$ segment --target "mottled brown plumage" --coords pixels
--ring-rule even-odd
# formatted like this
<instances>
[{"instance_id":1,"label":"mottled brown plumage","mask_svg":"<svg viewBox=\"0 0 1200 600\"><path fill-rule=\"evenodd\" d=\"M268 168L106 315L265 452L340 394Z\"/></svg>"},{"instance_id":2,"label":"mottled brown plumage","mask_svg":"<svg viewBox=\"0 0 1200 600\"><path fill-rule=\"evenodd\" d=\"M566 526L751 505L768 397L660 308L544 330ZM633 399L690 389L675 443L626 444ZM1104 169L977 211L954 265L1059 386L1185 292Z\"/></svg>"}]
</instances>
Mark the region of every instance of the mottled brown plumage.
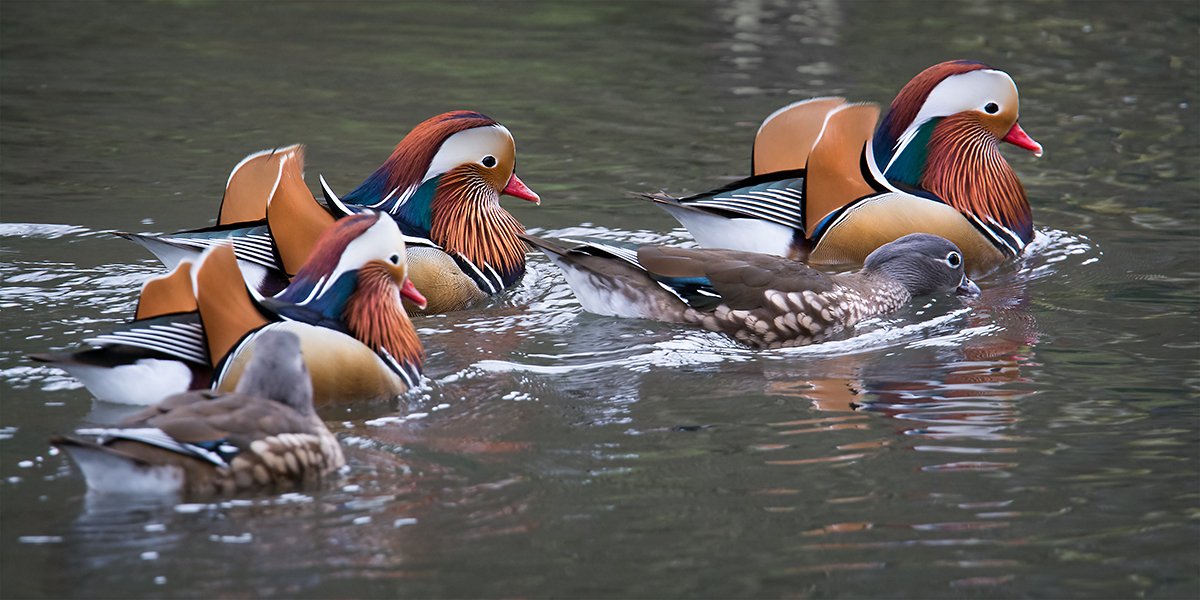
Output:
<instances>
[{"instance_id":1,"label":"mottled brown plumage","mask_svg":"<svg viewBox=\"0 0 1200 600\"><path fill-rule=\"evenodd\" d=\"M1033 238L1032 214L1024 189L997 147L1004 141L1041 156L1042 148L1017 125L1019 96L1011 76L976 61L956 60L937 64L919 73L900 91L881 121L874 104L847 105L841 98L820 98L792 104L770 115L759 130L753 152L752 177L703 193L680 198L657 194L644 195L677 218L702 246L769 253L815 264L858 263L878 247L910 233L931 233L951 240L964 252L969 275L982 276L1020 255Z\"/></svg>"},{"instance_id":2,"label":"mottled brown plumage","mask_svg":"<svg viewBox=\"0 0 1200 600\"><path fill-rule=\"evenodd\" d=\"M80 430L75 436L55 438L52 443L67 450L83 468L90 487L109 492L152 490L201 495L225 494L250 490L287 490L315 483L346 464L340 446L313 409L311 381L300 353L299 338L289 333L271 332L258 339L259 350L235 392L198 391L172 396L125 419L115 428Z\"/></svg>"},{"instance_id":3,"label":"mottled brown plumage","mask_svg":"<svg viewBox=\"0 0 1200 600\"><path fill-rule=\"evenodd\" d=\"M732 250L643 247L633 253L609 246L594 244L570 250L531 235L523 238L542 251L560 267L585 309L601 314L692 324L726 334L747 345L759 348L776 348L821 342L871 316L893 312L908 302L911 297L960 289L964 293L977 293L977 289L964 274L960 251L951 243L934 235L914 234L883 246L870 256L860 272L842 275L827 275L798 262L776 256Z\"/></svg>"}]
</instances>

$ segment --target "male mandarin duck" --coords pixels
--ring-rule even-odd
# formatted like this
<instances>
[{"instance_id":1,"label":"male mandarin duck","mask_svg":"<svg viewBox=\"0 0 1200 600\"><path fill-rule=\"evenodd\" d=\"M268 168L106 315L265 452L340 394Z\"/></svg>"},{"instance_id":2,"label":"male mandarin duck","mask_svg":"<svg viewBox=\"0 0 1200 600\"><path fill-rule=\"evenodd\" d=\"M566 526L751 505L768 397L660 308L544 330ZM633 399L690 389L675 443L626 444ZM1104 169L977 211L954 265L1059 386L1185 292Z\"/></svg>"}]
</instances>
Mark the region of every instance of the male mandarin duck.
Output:
<instances>
[{"instance_id":1,"label":"male mandarin duck","mask_svg":"<svg viewBox=\"0 0 1200 600\"><path fill-rule=\"evenodd\" d=\"M273 298L262 298L247 288L229 244L219 244L204 252L195 264L184 260L170 274L149 280L143 287L135 319L114 331L86 341L100 347L72 354L35 355L30 358L60 367L84 383L98 399L124 403L151 404L171 394L206 387L227 391L235 388L262 335L269 331L286 330L299 335L317 403L390 398L404 393L420 380L423 348L401 303L402 298L422 307L425 300L408 279L404 240L394 220L385 213L368 212L341 219L321 234L309 258L287 288Z\"/></svg>"},{"instance_id":2,"label":"male mandarin duck","mask_svg":"<svg viewBox=\"0 0 1200 600\"><path fill-rule=\"evenodd\" d=\"M563 271L567 281L585 309L598 314L691 324L730 336L747 345L758 348L790 347L820 342L866 318L899 310L913 297L954 291L966 295L977 295L980 289L964 274L964 262L959 248L943 238L928 234L909 234L870 253L859 273L827 275L797 261L773 255L722 249L689 249L650 245L633 250L592 243L570 250L528 234L522 237L546 254Z\"/></svg>"},{"instance_id":3,"label":"male mandarin duck","mask_svg":"<svg viewBox=\"0 0 1200 600\"><path fill-rule=\"evenodd\" d=\"M66 451L82 469L90 489L100 492L210 495L257 490L287 490L316 482L346 465L340 444L316 413L313 401L313 389L297 335L284 331L271 331L259 336L254 354L233 392L195 391L174 395L123 420L117 427L79 429L74 436L54 437L50 443Z\"/></svg>"},{"instance_id":4,"label":"male mandarin duck","mask_svg":"<svg viewBox=\"0 0 1200 600\"><path fill-rule=\"evenodd\" d=\"M753 144L753 176L709 192L677 199L663 194L645 195L678 219L702 246L770 253L820 264L862 262L875 248L910 233L921 232L944 236L962 249L970 276L981 276L1021 254L1033 235L1031 210L1020 180L999 152L999 142L1008 142L1041 156L1043 148L1018 125L1018 92L1010 75L978 62L959 60L938 64L920 73L901 90L876 130L879 108L873 104L847 104L843 98L819 98L791 104L766 118Z\"/></svg>"},{"instance_id":5,"label":"male mandarin duck","mask_svg":"<svg viewBox=\"0 0 1200 600\"><path fill-rule=\"evenodd\" d=\"M282 288L305 260L318 233L333 220L368 209L388 212L396 220L409 246L410 277L429 301L423 312L433 314L462 309L472 303L498 293L520 280L525 270L525 246L516 236L525 229L498 202L506 194L540 204L540 198L515 175L515 143L508 128L476 112L460 111L438 115L416 126L396 147L387 161L356 189L339 199L321 178L327 209L316 203L303 181L303 149L297 145L248 155L231 173L216 226L164 236L120 234L152 250L169 268L223 239L233 239L236 253L253 285L265 295ZM408 302L410 314L422 311Z\"/></svg>"}]
</instances>

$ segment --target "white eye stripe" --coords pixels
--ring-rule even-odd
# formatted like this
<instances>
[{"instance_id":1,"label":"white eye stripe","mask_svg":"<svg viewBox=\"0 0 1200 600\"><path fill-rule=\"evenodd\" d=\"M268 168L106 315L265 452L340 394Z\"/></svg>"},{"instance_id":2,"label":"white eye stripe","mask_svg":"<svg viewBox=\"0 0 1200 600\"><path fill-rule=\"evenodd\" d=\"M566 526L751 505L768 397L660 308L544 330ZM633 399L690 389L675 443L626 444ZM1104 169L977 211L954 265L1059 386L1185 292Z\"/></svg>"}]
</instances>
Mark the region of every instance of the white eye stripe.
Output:
<instances>
[{"instance_id":1,"label":"white eye stripe","mask_svg":"<svg viewBox=\"0 0 1200 600\"><path fill-rule=\"evenodd\" d=\"M388 213L379 213L379 220L348 244L341 257L337 266L326 281L325 286L333 283L344 273L358 269L371 260L383 259L386 255L389 261L393 258L399 261L405 248L402 236L397 225ZM390 251L390 254L383 254Z\"/></svg>"},{"instance_id":2,"label":"white eye stripe","mask_svg":"<svg viewBox=\"0 0 1200 600\"><path fill-rule=\"evenodd\" d=\"M997 104L997 113L1002 106L1016 107L1018 97L1016 86L1009 75L1001 71L984 69L947 77L932 90L910 128L918 126L931 118L950 115L969 110L985 110L989 103Z\"/></svg>"},{"instance_id":3,"label":"white eye stripe","mask_svg":"<svg viewBox=\"0 0 1200 600\"><path fill-rule=\"evenodd\" d=\"M485 157L491 156L499 163L498 156L513 156L515 145L511 134L504 126L497 124L484 127L479 127L458 132L446 138L432 160L422 182L444 173L460 165L471 163L481 163L481 149Z\"/></svg>"}]
</instances>

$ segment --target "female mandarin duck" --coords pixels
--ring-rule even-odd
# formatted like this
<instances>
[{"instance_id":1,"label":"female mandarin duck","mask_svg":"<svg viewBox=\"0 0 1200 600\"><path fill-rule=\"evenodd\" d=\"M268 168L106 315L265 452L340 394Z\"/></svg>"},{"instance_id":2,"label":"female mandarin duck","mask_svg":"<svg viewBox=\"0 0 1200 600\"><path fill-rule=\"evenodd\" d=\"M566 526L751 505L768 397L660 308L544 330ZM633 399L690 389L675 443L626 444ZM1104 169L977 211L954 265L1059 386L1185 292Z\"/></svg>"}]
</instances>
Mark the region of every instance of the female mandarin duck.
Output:
<instances>
[{"instance_id":1,"label":"female mandarin duck","mask_svg":"<svg viewBox=\"0 0 1200 600\"><path fill-rule=\"evenodd\" d=\"M912 297L952 291L974 296L980 291L965 274L963 257L955 244L932 234L911 234L880 247L868 256L861 272L829 276L796 261L772 255L721 249L688 249L658 246L631 250L593 243L571 250L532 236L523 236L561 268L584 308L598 314L691 324L728 335L745 344L757 348L779 348L820 342L870 316L891 313L906 304Z\"/></svg>"},{"instance_id":2,"label":"female mandarin duck","mask_svg":"<svg viewBox=\"0 0 1200 600\"><path fill-rule=\"evenodd\" d=\"M259 336L256 350L234 392L194 391L172 396L123 420L118 427L81 429L72 436L53 438L50 443L67 451L83 471L89 487L99 492L212 495L263 489L285 490L316 482L346 464L340 445L314 410L312 386L297 335L284 331L272 331Z\"/></svg>"},{"instance_id":3,"label":"female mandarin duck","mask_svg":"<svg viewBox=\"0 0 1200 600\"><path fill-rule=\"evenodd\" d=\"M302 181L303 153L299 145L249 155L231 173L216 226L162 237L121 234L151 249L169 268L212 245L216 240L233 238L237 255L256 289L267 295L282 288L307 257L317 233L334 220L366 209L386 211L394 217L409 245L410 277L429 301L423 312L431 314L458 310L509 287L521 279L525 269L525 246L516 236L525 229L498 202L503 193L540 204L540 198L515 175L515 143L508 129L480 113L460 111L438 115L418 125L397 145L390 158L354 191L339 199L321 179L328 209L318 206ZM410 303L405 305L413 314L420 310Z\"/></svg>"},{"instance_id":4,"label":"female mandarin duck","mask_svg":"<svg viewBox=\"0 0 1200 600\"><path fill-rule=\"evenodd\" d=\"M934 65L919 74L901 90L872 136L879 110L874 104L846 104L842 98L819 98L790 105L769 116L755 136L752 177L709 192L679 199L660 194L648 195L679 220L703 246L764 252L817 263L860 262L877 247L910 233L921 232L943 236L962 248L969 275L979 276L1018 256L1033 237L1031 210L1019 179L998 151L999 142L1007 142L1040 155L1043 149L1018 126L1018 92L1010 75L977 62L961 60Z\"/></svg>"},{"instance_id":5,"label":"female mandarin duck","mask_svg":"<svg viewBox=\"0 0 1200 600\"><path fill-rule=\"evenodd\" d=\"M82 381L98 399L124 403L151 404L170 394L207 387L225 391L234 390L263 333L282 330L298 334L318 403L389 398L402 394L419 381L423 348L401 303L402 298L422 307L425 300L408 278L404 241L397 225L386 213L369 212L339 220L320 235L309 259L285 290L273 298L259 298L246 287L230 245L220 243L204 253L195 265L185 260L169 274L145 283L134 321L110 333L86 340L99 348L72 354L34 355L33 359L54 364Z\"/></svg>"}]
</instances>

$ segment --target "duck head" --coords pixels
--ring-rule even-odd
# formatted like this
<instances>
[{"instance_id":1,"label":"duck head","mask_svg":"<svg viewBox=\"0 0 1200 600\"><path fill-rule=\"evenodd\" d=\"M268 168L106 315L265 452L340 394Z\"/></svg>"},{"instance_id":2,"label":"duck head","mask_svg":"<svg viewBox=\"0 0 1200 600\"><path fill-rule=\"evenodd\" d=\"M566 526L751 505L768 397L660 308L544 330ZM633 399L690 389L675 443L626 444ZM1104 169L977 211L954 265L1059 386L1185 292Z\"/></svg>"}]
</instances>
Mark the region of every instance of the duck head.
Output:
<instances>
[{"instance_id":1,"label":"duck head","mask_svg":"<svg viewBox=\"0 0 1200 600\"><path fill-rule=\"evenodd\" d=\"M325 230L317 241L311 256L286 289L275 298L314 310L348 330L356 338L377 352L384 350L393 356L420 365L423 349L402 305L403 298L424 309L427 301L408 278L405 244L399 228L388 213L367 212L340 219Z\"/></svg>"},{"instance_id":2,"label":"duck head","mask_svg":"<svg viewBox=\"0 0 1200 600\"><path fill-rule=\"evenodd\" d=\"M1000 228L999 234L1020 238L1022 247L1032 239L1032 218L1025 192L1019 180L998 150L999 142L1007 142L1041 156L1043 147L1027 135L1017 122L1019 101L1016 85L1008 74L975 61L957 60L935 65L921 72L901 90L881 122L871 146L876 164L889 181L928 190L964 214L978 215L987 222L978 225Z\"/></svg>"},{"instance_id":3,"label":"duck head","mask_svg":"<svg viewBox=\"0 0 1200 600\"><path fill-rule=\"evenodd\" d=\"M237 393L278 401L294 409L304 416L314 415L313 387L307 366L303 359L299 337L289 331L267 331L256 340L254 353L236 387Z\"/></svg>"},{"instance_id":4,"label":"duck head","mask_svg":"<svg viewBox=\"0 0 1200 600\"><path fill-rule=\"evenodd\" d=\"M523 270L525 245L515 236L525 228L499 205L500 195L509 195L540 204L540 198L515 175L515 141L507 128L482 114L468 111L455 111L436 116L418 125L396 147L391 156L366 182L340 200L344 203L385 211L395 216L405 234L428 238L448 251L457 252L475 264L490 264L502 272Z\"/></svg>"},{"instance_id":5,"label":"duck head","mask_svg":"<svg viewBox=\"0 0 1200 600\"><path fill-rule=\"evenodd\" d=\"M903 285L913 297L954 291L961 296L978 296L981 290L965 275L963 255L955 244L939 236L921 233L913 233L900 238L877 249L866 258L862 273L881 273Z\"/></svg>"}]
</instances>

